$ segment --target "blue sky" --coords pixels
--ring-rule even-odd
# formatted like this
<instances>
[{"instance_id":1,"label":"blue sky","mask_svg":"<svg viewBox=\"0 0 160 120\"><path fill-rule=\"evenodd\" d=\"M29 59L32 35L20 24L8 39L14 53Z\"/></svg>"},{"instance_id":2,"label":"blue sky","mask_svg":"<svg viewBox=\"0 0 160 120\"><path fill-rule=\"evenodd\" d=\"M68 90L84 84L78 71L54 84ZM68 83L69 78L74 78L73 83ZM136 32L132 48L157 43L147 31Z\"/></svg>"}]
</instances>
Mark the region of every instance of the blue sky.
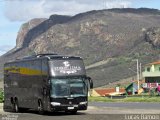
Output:
<instances>
[{"instance_id":1,"label":"blue sky","mask_svg":"<svg viewBox=\"0 0 160 120\"><path fill-rule=\"evenodd\" d=\"M142 7L160 9L160 7L159 0L0 0L0 55L4 54L5 53L16 45L16 37L21 25L26 22L34 18L47 18L51 15L53 14L74 15L78 13L85 12L85 11L102 9L113 8L119 8L123 7L128 8L138 8Z\"/></svg>"}]
</instances>

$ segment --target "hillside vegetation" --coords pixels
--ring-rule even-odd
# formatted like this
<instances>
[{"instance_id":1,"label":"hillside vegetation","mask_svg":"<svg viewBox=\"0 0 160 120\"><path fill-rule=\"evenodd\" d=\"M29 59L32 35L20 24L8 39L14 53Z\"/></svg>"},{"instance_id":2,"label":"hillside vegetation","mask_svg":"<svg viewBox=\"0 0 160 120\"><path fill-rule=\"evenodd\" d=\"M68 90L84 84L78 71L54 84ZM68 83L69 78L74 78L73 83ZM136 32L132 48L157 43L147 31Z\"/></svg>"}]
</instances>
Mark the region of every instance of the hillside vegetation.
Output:
<instances>
[{"instance_id":1,"label":"hillside vegetation","mask_svg":"<svg viewBox=\"0 0 160 120\"><path fill-rule=\"evenodd\" d=\"M0 57L0 70L5 62L26 56L41 53L57 53L67 55L74 55L83 57L87 70L88 75L92 77L95 87L103 86L110 83L133 76L136 74L128 70L128 68L136 69L136 63L133 59L139 59L143 66L147 63L153 61L158 60L160 51L160 11L155 9L146 9L148 8L134 9L129 8L127 9L113 9L107 10L91 11L73 16L67 16L53 15L48 19L34 19L22 25L17 37L17 45L11 50L7 53Z\"/></svg>"}]
</instances>

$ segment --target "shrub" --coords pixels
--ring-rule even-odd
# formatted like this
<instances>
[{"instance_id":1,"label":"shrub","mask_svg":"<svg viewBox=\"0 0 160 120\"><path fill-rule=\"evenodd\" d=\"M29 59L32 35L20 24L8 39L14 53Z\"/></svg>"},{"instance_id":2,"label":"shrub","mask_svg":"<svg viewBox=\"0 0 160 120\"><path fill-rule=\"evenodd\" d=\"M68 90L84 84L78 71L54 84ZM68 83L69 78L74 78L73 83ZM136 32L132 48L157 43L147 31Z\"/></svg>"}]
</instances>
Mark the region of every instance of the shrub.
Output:
<instances>
[{"instance_id":1,"label":"shrub","mask_svg":"<svg viewBox=\"0 0 160 120\"><path fill-rule=\"evenodd\" d=\"M1 104L4 100L4 94L3 89L0 89L0 102Z\"/></svg>"}]
</instances>

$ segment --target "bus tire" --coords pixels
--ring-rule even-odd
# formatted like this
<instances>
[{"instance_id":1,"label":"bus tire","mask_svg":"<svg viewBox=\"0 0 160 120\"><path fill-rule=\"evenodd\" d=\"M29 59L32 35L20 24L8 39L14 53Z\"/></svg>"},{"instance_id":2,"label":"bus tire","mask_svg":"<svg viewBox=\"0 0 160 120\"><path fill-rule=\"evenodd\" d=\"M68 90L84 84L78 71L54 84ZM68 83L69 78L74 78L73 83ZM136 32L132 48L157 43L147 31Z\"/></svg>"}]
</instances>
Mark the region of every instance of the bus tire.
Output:
<instances>
[{"instance_id":1,"label":"bus tire","mask_svg":"<svg viewBox=\"0 0 160 120\"><path fill-rule=\"evenodd\" d=\"M14 104L14 112L18 113L19 111L18 101L19 100L15 99Z\"/></svg>"},{"instance_id":2,"label":"bus tire","mask_svg":"<svg viewBox=\"0 0 160 120\"><path fill-rule=\"evenodd\" d=\"M38 100L38 113L42 115L44 114L44 109L43 104L41 100Z\"/></svg>"}]
</instances>

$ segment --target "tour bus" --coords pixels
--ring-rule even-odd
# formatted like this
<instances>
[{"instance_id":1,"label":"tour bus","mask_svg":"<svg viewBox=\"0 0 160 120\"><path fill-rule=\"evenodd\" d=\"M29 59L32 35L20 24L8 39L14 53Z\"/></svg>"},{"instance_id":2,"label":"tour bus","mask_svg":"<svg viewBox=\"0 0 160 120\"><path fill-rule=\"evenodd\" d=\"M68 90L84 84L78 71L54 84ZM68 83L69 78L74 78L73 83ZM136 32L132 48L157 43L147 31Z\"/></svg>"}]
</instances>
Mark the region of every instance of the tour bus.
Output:
<instances>
[{"instance_id":1,"label":"tour bus","mask_svg":"<svg viewBox=\"0 0 160 120\"><path fill-rule=\"evenodd\" d=\"M81 57L71 56L65 56L54 54L40 54L32 56L23 58L23 59L16 60L12 62L5 63L4 68L4 111L10 111L19 112L23 110L33 109L38 111L41 115L46 111L52 112L57 111L63 111L68 112L75 113L79 110L86 110L88 103L88 90L93 88L93 83L91 78L86 76L85 66Z\"/></svg>"}]
</instances>

